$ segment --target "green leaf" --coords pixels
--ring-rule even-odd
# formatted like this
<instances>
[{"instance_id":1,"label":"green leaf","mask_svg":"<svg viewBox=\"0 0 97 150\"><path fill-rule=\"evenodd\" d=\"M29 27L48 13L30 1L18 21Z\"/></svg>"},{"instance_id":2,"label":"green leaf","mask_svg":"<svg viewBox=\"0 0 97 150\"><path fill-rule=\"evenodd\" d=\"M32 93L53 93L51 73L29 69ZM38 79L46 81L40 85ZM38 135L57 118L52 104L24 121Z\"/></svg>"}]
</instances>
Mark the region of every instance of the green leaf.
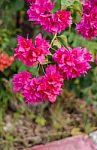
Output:
<instances>
[{"instance_id":1,"label":"green leaf","mask_svg":"<svg viewBox=\"0 0 97 150\"><path fill-rule=\"evenodd\" d=\"M24 0L16 0L18 1L14 0L10 3L9 7L11 11L14 10L12 11L17 11L21 10L24 6Z\"/></svg>"},{"instance_id":2,"label":"green leaf","mask_svg":"<svg viewBox=\"0 0 97 150\"><path fill-rule=\"evenodd\" d=\"M80 1L76 0L75 1L72 6L73 20L75 22L79 22L81 18L82 14L82 5Z\"/></svg>"},{"instance_id":3,"label":"green leaf","mask_svg":"<svg viewBox=\"0 0 97 150\"><path fill-rule=\"evenodd\" d=\"M60 0L57 0L57 1L53 10L52 11L52 12L56 12L59 8L60 9L61 4L60 6Z\"/></svg>"},{"instance_id":4,"label":"green leaf","mask_svg":"<svg viewBox=\"0 0 97 150\"><path fill-rule=\"evenodd\" d=\"M17 63L19 68L19 72L27 70L26 69L26 65L22 63L19 61Z\"/></svg>"},{"instance_id":5,"label":"green leaf","mask_svg":"<svg viewBox=\"0 0 97 150\"><path fill-rule=\"evenodd\" d=\"M53 125L55 129L62 129L62 126L57 120L53 120Z\"/></svg>"},{"instance_id":6,"label":"green leaf","mask_svg":"<svg viewBox=\"0 0 97 150\"><path fill-rule=\"evenodd\" d=\"M73 4L75 0L61 0L61 8L64 9L68 7L72 6L72 4Z\"/></svg>"},{"instance_id":7,"label":"green leaf","mask_svg":"<svg viewBox=\"0 0 97 150\"><path fill-rule=\"evenodd\" d=\"M54 40L53 45L53 46L57 46L59 49L61 46L61 44L59 40L58 39Z\"/></svg>"},{"instance_id":8,"label":"green leaf","mask_svg":"<svg viewBox=\"0 0 97 150\"><path fill-rule=\"evenodd\" d=\"M72 6L73 6L73 9L80 12L82 15L82 5L80 1L79 0L75 0Z\"/></svg>"},{"instance_id":9,"label":"green leaf","mask_svg":"<svg viewBox=\"0 0 97 150\"><path fill-rule=\"evenodd\" d=\"M36 119L36 123L37 123L42 126L44 126L46 123L46 121L44 117L40 116L39 115Z\"/></svg>"},{"instance_id":10,"label":"green leaf","mask_svg":"<svg viewBox=\"0 0 97 150\"><path fill-rule=\"evenodd\" d=\"M68 46L67 38L66 35L59 35L61 36L57 36L58 40L65 46Z\"/></svg>"},{"instance_id":11,"label":"green leaf","mask_svg":"<svg viewBox=\"0 0 97 150\"><path fill-rule=\"evenodd\" d=\"M38 76L39 75L37 66L32 66L29 70L32 74L33 75Z\"/></svg>"}]
</instances>

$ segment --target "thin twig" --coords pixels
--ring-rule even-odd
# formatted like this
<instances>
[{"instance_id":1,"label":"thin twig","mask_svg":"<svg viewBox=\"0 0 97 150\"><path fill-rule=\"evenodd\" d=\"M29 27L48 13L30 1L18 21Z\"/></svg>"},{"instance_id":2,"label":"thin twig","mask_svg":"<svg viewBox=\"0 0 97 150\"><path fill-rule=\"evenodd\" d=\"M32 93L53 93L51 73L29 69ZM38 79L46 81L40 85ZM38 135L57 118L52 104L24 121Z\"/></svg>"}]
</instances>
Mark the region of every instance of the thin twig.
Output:
<instances>
[{"instance_id":1,"label":"thin twig","mask_svg":"<svg viewBox=\"0 0 97 150\"><path fill-rule=\"evenodd\" d=\"M51 48L52 46L54 41L56 38L57 34L56 32L51 42Z\"/></svg>"}]
</instances>

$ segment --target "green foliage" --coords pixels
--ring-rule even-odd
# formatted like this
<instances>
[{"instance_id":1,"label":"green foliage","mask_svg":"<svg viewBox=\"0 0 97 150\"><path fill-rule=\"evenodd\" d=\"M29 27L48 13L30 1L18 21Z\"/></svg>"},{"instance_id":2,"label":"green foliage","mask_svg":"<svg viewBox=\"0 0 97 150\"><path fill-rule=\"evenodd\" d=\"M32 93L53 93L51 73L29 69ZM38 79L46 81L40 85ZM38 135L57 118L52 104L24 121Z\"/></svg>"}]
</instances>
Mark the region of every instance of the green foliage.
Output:
<instances>
[{"instance_id":1,"label":"green foliage","mask_svg":"<svg viewBox=\"0 0 97 150\"><path fill-rule=\"evenodd\" d=\"M2 27L10 28L11 30L11 28L16 26L16 20L17 12L21 10L24 6L24 1L22 0L1 0L0 3L0 11L1 15L0 18L0 22Z\"/></svg>"},{"instance_id":2,"label":"green foliage","mask_svg":"<svg viewBox=\"0 0 97 150\"><path fill-rule=\"evenodd\" d=\"M35 122L36 120L36 123L42 126L43 126L47 123L46 122L45 118L41 116L37 116Z\"/></svg>"},{"instance_id":3,"label":"green foliage","mask_svg":"<svg viewBox=\"0 0 97 150\"><path fill-rule=\"evenodd\" d=\"M74 3L76 0L71 0L73 1L67 0L61 0L61 8L63 9L69 7L71 7Z\"/></svg>"},{"instance_id":4,"label":"green foliage","mask_svg":"<svg viewBox=\"0 0 97 150\"><path fill-rule=\"evenodd\" d=\"M0 136L3 129L4 123L4 119L3 119L5 114L8 110L10 105L12 102L14 103L18 101L18 107L16 107L13 117L15 121L19 120L21 114L25 114L30 121L34 120L34 123L38 124L40 126L44 126L47 124L48 118L45 117L45 112L44 114L45 107L40 107L40 104L39 106L40 110L39 113L35 113L37 112L37 107L33 107L30 110L28 106L27 105L27 109L23 102L23 98L20 94L20 93L16 95L17 94L13 93L11 80L14 73L21 71L27 70L31 72L34 76L38 75L38 66L29 68L21 62L16 60L12 65L11 67L7 68L4 72L0 72ZM14 51L13 50L16 45L17 41L16 40L17 34L22 34L23 32L21 26L21 22L24 23L28 20L23 16L27 16L25 14L26 7L24 3L24 0L1 0L0 3L0 15L1 13L0 20L0 50L7 52L9 55L13 55ZM90 51L91 51L95 59L95 56L97 52L97 38L96 38L92 40L86 40L75 31L75 23L76 23L80 20L82 13L82 6L80 0L57 0L57 2L53 11L54 12L59 9L63 9L68 8L66 9L71 10L73 18L73 26L68 28L64 31L63 31L61 35L58 34L54 41L52 51L54 51L54 47L58 48L62 46L71 47L73 48L78 46L85 47ZM92 105L95 109L94 113L97 117L97 109L96 111L97 105L97 69L96 64L91 63L92 67L92 68L85 77L83 76L79 77L79 78L66 81L65 82L65 88L69 89L69 91L73 90L79 97L84 99L87 103L88 105ZM49 118L52 123L52 125L56 130L60 130L63 129L63 128L66 123L69 124L71 120L71 118L67 118L67 120L62 118L63 116L62 111L63 113L63 101L59 100L61 102L57 102L50 110L50 114ZM93 128L90 122L87 118L88 118L87 112L83 113L83 127L86 132L89 133ZM35 27L28 22L27 26L30 30L31 33L32 31L32 38L36 36L39 33L41 29L38 25ZM9 134L6 134L7 146L5 147L12 147L13 139L13 135ZM47 38L48 40L52 38L54 36L42 31L43 35L43 36ZM45 68L47 63L52 61L52 58L50 54L46 59L44 66ZM26 37L26 28L24 25L24 34ZM18 13L20 17L18 21L17 19ZM20 21L20 23L18 27L17 22ZM48 105L47 109L52 106ZM40 69L42 69L41 67L40 65Z\"/></svg>"}]
</instances>

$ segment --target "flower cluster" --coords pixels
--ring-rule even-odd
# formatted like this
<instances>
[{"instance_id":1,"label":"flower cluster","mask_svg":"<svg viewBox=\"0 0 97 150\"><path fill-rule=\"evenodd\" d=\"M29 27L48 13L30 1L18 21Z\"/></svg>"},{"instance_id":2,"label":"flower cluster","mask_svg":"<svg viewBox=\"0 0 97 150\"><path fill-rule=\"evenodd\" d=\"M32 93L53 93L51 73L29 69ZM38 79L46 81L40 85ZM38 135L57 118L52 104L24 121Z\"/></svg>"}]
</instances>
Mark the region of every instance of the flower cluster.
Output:
<instances>
[{"instance_id":1,"label":"flower cluster","mask_svg":"<svg viewBox=\"0 0 97 150\"><path fill-rule=\"evenodd\" d=\"M91 69L90 68L90 64L88 63L92 61L92 56L88 51L86 48L82 48L78 47L73 49L67 49L63 47L61 48L59 48L53 56L54 60L58 63L58 68L59 66L60 71L62 74L65 80L66 79L74 78L81 75L82 74L86 74L87 70Z\"/></svg>"},{"instance_id":2,"label":"flower cluster","mask_svg":"<svg viewBox=\"0 0 97 150\"><path fill-rule=\"evenodd\" d=\"M74 78L87 73L87 71L91 68L90 63L91 61L92 63L92 54L85 48L78 47L71 49L73 48L68 48L62 47L58 48L54 54L51 54L50 50L53 49L57 49L54 47L52 47L54 41L57 35L57 33L59 33L67 27L72 23L70 11L63 10L59 10L54 13L52 11L53 7L54 9L55 2L51 2L51 0L25 0L30 4L30 8L27 12L30 21L34 21L36 24L40 24L46 31L56 34L55 35L50 44L45 40L47 39L43 38L41 34L39 34L35 37L35 41L33 43L32 40L27 38L23 38L22 36L18 36L18 44L16 48L15 49L15 57L17 58L30 67L34 65L38 66L38 72L44 73L39 76L32 76L31 72L24 71L14 75L13 80L13 87L15 92L21 92L25 99L26 104L27 103L34 103L41 102L47 100L53 103L54 102L56 101L57 96L61 93L64 80ZM93 3L92 0L87 0L87 2L83 0L83 15L81 20L77 25L77 29L84 37L89 38L96 36L97 32L97 10L95 6L97 2L96 0ZM45 62L46 55L49 55L50 53L50 57L47 57L46 62L48 64L43 63Z\"/></svg>"},{"instance_id":3,"label":"flower cluster","mask_svg":"<svg viewBox=\"0 0 97 150\"><path fill-rule=\"evenodd\" d=\"M19 72L19 73L14 75L13 79L13 83L14 91L17 92L22 92L23 94L24 87L28 79L29 80L31 77L32 79L32 74L30 72L24 71L23 72Z\"/></svg>"},{"instance_id":4,"label":"flower cluster","mask_svg":"<svg viewBox=\"0 0 97 150\"><path fill-rule=\"evenodd\" d=\"M53 3L49 0L45 0L47 1L43 0L39 1L40 0L36 0L32 2L30 7L27 12L27 13L29 17L29 21L35 21L35 23L42 25L42 26L44 29L45 30L52 33L59 33L67 27L72 23L71 15L70 11L63 10L59 10L55 13L52 13L51 11L53 8L55 4L56 3Z\"/></svg>"},{"instance_id":5,"label":"flower cluster","mask_svg":"<svg viewBox=\"0 0 97 150\"><path fill-rule=\"evenodd\" d=\"M40 22L42 17L45 15L50 13L50 10L52 10L54 6L54 2L53 4L50 0L40 0L42 1L38 0L36 0L32 2L30 7L27 12L27 13L29 17L29 21L33 21Z\"/></svg>"},{"instance_id":6,"label":"flower cluster","mask_svg":"<svg viewBox=\"0 0 97 150\"><path fill-rule=\"evenodd\" d=\"M43 38L42 39L42 35L40 34L38 34L35 39L34 45L32 41L33 40L26 38L28 39L21 37L23 36L18 36L18 45L16 49L15 47L15 57L22 61L27 65L29 66L36 65L37 62L38 64L38 62L42 64L45 60L45 56L50 53L49 49L50 47L49 43Z\"/></svg>"},{"instance_id":7,"label":"flower cluster","mask_svg":"<svg viewBox=\"0 0 97 150\"><path fill-rule=\"evenodd\" d=\"M13 62L14 61L14 57L10 56L12 57L7 56L9 55L3 52L0 52L0 71L5 71L3 70L10 66Z\"/></svg>"},{"instance_id":8,"label":"flower cluster","mask_svg":"<svg viewBox=\"0 0 97 150\"><path fill-rule=\"evenodd\" d=\"M39 77L32 78L32 79L27 81L24 87L23 95L25 99L25 102L28 103L33 103L40 102L44 100L44 94L43 93L45 88L45 84L44 77L43 76L39 76Z\"/></svg>"},{"instance_id":9,"label":"flower cluster","mask_svg":"<svg viewBox=\"0 0 97 150\"><path fill-rule=\"evenodd\" d=\"M64 80L61 74L60 73L59 68L55 65L48 65L48 67L46 69L45 79L46 83L45 81L46 85L46 88L44 92L45 94L45 98L48 99L50 100L48 101L55 102L57 96L61 93L62 89L63 81Z\"/></svg>"},{"instance_id":10,"label":"flower cluster","mask_svg":"<svg viewBox=\"0 0 97 150\"><path fill-rule=\"evenodd\" d=\"M59 48L53 56L54 61L57 62L57 66L55 65L49 65L47 66L45 74L41 76L36 77L32 77L31 73L27 72L28 71L21 72L17 74L14 75L13 80L14 91L22 93L25 99L25 102L28 103L33 103L40 102L45 100L49 100L51 102L55 102L57 96L61 93L64 79L67 79L74 78L81 75L82 74L86 74L89 69L90 69L90 64L88 63L92 61L92 55L86 50L88 49L78 47L73 49L67 49L64 47L60 48Z\"/></svg>"},{"instance_id":11,"label":"flower cluster","mask_svg":"<svg viewBox=\"0 0 97 150\"><path fill-rule=\"evenodd\" d=\"M71 24L72 20L71 22L71 16L70 18L71 13L68 11L64 10L60 10L58 11L54 14L52 13L47 16L46 14L46 17L42 17L41 20L40 24L43 26L44 30L45 30L52 33L59 33Z\"/></svg>"},{"instance_id":12,"label":"flower cluster","mask_svg":"<svg viewBox=\"0 0 97 150\"><path fill-rule=\"evenodd\" d=\"M89 39L97 36L97 1L95 0L91 1L93 0L89 0L85 2L83 2L83 15L80 22L77 24L76 28L80 34L84 37Z\"/></svg>"},{"instance_id":13,"label":"flower cluster","mask_svg":"<svg viewBox=\"0 0 97 150\"><path fill-rule=\"evenodd\" d=\"M33 103L40 102L44 100L48 100L52 102L54 102L56 99L57 95L59 95L62 90L63 81L63 77L61 76L57 67L55 66L57 65L50 65L46 68L46 72L44 76L34 77L32 79L31 73L27 72L28 71L22 72L21 72L17 74L14 75L13 80L14 91L18 92L22 92L22 93L25 98L25 102L28 103Z\"/></svg>"}]
</instances>

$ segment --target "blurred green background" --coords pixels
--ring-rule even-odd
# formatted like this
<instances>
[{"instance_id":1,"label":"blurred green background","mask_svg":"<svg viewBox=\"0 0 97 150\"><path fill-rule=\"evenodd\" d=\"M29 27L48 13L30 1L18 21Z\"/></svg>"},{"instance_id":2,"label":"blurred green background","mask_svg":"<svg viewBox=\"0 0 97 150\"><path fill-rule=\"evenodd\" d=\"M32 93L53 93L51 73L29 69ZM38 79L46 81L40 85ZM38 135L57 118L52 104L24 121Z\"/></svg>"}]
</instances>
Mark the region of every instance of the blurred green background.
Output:
<instances>
[{"instance_id":1,"label":"blurred green background","mask_svg":"<svg viewBox=\"0 0 97 150\"><path fill-rule=\"evenodd\" d=\"M12 76L16 73L20 71L26 70L28 68L24 64L19 61L15 60L13 64L2 72L0 72L0 150L12 150L20 148L29 147L29 146L45 142L44 138L48 140L46 142L57 139L63 138L63 137L76 134L74 131L80 132L84 132L88 133L96 129L97 125L97 67L95 62L91 64L92 68L86 75L72 80L65 81L64 85L64 89L62 94L57 100L56 104L52 104L48 103L48 102L36 105L31 105L29 106L24 104L22 96L18 94L13 93L12 86ZM17 35L19 34L25 37L29 36L32 40L40 31L43 35L50 40L53 36L43 31L41 27L30 22L28 20L26 13L28 6L23 0L0 0L0 50L5 52L11 56L15 53L13 49L16 47L17 41ZM73 21L73 25L61 33L61 40L64 45L69 44L69 46L74 47L80 46L85 47L90 50L93 54L94 60L97 52L97 38L90 40L86 40L75 31L75 25L80 19L79 11L82 14L82 7L80 1L76 0L71 1L67 0L66 1L62 0L62 8L68 7L72 11ZM29 70L35 75L39 74L37 68L33 67ZM54 11L58 10L60 5L60 0L57 1ZM48 135L46 138L44 134L48 131L54 135ZM54 43L57 47L60 41L56 41L57 42ZM77 110L77 107L81 109ZM77 121L76 119L80 119ZM76 129L73 131L71 130Z\"/></svg>"}]
</instances>

